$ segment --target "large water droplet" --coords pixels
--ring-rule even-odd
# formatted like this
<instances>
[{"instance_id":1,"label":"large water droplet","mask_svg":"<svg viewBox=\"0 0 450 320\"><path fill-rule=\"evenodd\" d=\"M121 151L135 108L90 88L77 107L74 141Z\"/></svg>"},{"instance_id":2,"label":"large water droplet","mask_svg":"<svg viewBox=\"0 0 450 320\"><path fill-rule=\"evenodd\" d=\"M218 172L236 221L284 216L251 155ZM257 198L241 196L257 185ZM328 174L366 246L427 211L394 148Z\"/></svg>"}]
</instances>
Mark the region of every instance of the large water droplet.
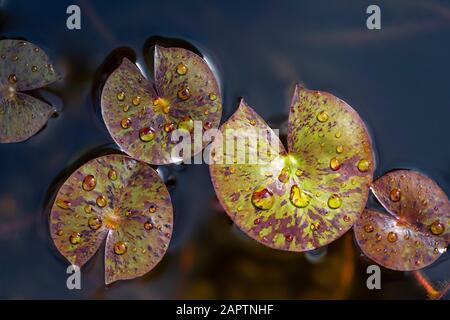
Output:
<instances>
[{"instance_id":1,"label":"large water droplet","mask_svg":"<svg viewBox=\"0 0 450 320\"><path fill-rule=\"evenodd\" d=\"M194 128L194 122L190 116L185 116L179 121L178 125L178 129L182 129L188 131L188 132L192 132Z\"/></svg>"},{"instance_id":2,"label":"large water droplet","mask_svg":"<svg viewBox=\"0 0 450 320\"><path fill-rule=\"evenodd\" d=\"M445 226L437 220L430 225L430 231L435 235L441 235L445 230Z\"/></svg>"},{"instance_id":3,"label":"large water droplet","mask_svg":"<svg viewBox=\"0 0 450 320\"><path fill-rule=\"evenodd\" d=\"M154 130L148 127L145 127L139 131L139 136L141 140L141 141L145 142L149 142L153 140L155 137L155 135Z\"/></svg>"},{"instance_id":4,"label":"large water droplet","mask_svg":"<svg viewBox=\"0 0 450 320\"><path fill-rule=\"evenodd\" d=\"M113 181L117 180L118 176L117 177L117 173L114 169L110 169L108 173L108 178Z\"/></svg>"},{"instance_id":5,"label":"large water droplet","mask_svg":"<svg viewBox=\"0 0 450 320\"><path fill-rule=\"evenodd\" d=\"M106 206L107 204L107 200L104 196L100 195L102 196L98 196L96 200L96 204L100 207L102 208Z\"/></svg>"},{"instance_id":6,"label":"large water droplet","mask_svg":"<svg viewBox=\"0 0 450 320\"><path fill-rule=\"evenodd\" d=\"M127 251L127 245L122 241L118 241L114 246L114 253L118 255L122 255L126 253Z\"/></svg>"},{"instance_id":7,"label":"large water droplet","mask_svg":"<svg viewBox=\"0 0 450 320\"><path fill-rule=\"evenodd\" d=\"M358 160L357 167L360 172L364 172L368 171L370 167L370 163L369 161L365 159Z\"/></svg>"},{"instance_id":8,"label":"large water droplet","mask_svg":"<svg viewBox=\"0 0 450 320\"><path fill-rule=\"evenodd\" d=\"M17 78L15 74L10 74L8 77L8 82L11 84L15 84L17 82Z\"/></svg>"},{"instance_id":9,"label":"large water droplet","mask_svg":"<svg viewBox=\"0 0 450 320\"><path fill-rule=\"evenodd\" d=\"M176 71L178 75L185 75L188 71L188 70L187 66L183 63L179 63L176 68Z\"/></svg>"},{"instance_id":10,"label":"large water droplet","mask_svg":"<svg viewBox=\"0 0 450 320\"><path fill-rule=\"evenodd\" d=\"M76 245L80 243L81 241L81 234L76 232L75 232L70 235L69 240L72 245Z\"/></svg>"},{"instance_id":11,"label":"large water droplet","mask_svg":"<svg viewBox=\"0 0 450 320\"><path fill-rule=\"evenodd\" d=\"M294 185L291 187L290 194L290 200L293 205L300 208L305 208L303 207L309 206L308 205L310 201L310 197L301 190L298 185Z\"/></svg>"},{"instance_id":12,"label":"large water droplet","mask_svg":"<svg viewBox=\"0 0 450 320\"><path fill-rule=\"evenodd\" d=\"M144 229L149 231L149 230L153 229L153 224L149 221L148 221L144 223Z\"/></svg>"},{"instance_id":13,"label":"large water droplet","mask_svg":"<svg viewBox=\"0 0 450 320\"><path fill-rule=\"evenodd\" d=\"M395 188L391 190L390 195L390 200L394 202L396 202L400 201L401 197L401 191L398 189Z\"/></svg>"},{"instance_id":14,"label":"large water droplet","mask_svg":"<svg viewBox=\"0 0 450 320\"><path fill-rule=\"evenodd\" d=\"M131 127L131 123L132 123L130 118L123 118L120 123L121 127L124 129L129 129Z\"/></svg>"},{"instance_id":15,"label":"large water droplet","mask_svg":"<svg viewBox=\"0 0 450 320\"><path fill-rule=\"evenodd\" d=\"M374 230L374 226L371 224L369 223L365 225L364 228L364 229L366 233L372 233Z\"/></svg>"},{"instance_id":16,"label":"large water droplet","mask_svg":"<svg viewBox=\"0 0 450 320\"><path fill-rule=\"evenodd\" d=\"M59 208L64 209L66 210L70 208L71 204L69 201L61 199L57 199L56 202L56 204Z\"/></svg>"},{"instance_id":17,"label":"large water droplet","mask_svg":"<svg viewBox=\"0 0 450 320\"><path fill-rule=\"evenodd\" d=\"M289 180L289 176L290 177L288 168L284 167L281 171L278 177L278 180L283 183L285 183Z\"/></svg>"},{"instance_id":18,"label":"large water droplet","mask_svg":"<svg viewBox=\"0 0 450 320\"><path fill-rule=\"evenodd\" d=\"M330 168L334 171L335 171L339 170L340 166L340 164L338 160L338 159L333 157L330 161Z\"/></svg>"},{"instance_id":19,"label":"large water droplet","mask_svg":"<svg viewBox=\"0 0 450 320\"><path fill-rule=\"evenodd\" d=\"M328 206L332 209L336 209L342 206L342 200L340 196L335 194L333 194L333 196L332 194L328 200Z\"/></svg>"},{"instance_id":20,"label":"large water droplet","mask_svg":"<svg viewBox=\"0 0 450 320\"><path fill-rule=\"evenodd\" d=\"M96 186L96 180L94 176L92 175L88 175L83 179L82 186L83 190L88 191L92 191Z\"/></svg>"},{"instance_id":21,"label":"large water droplet","mask_svg":"<svg viewBox=\"0 0 450 320\"><path fill-rule=\"evenodd\" d=\"M253 205L257 208L263 210L269 210L273 205L275 200L273 195L268 189L264 187L260 187L253 192L251 200Z\"/></svg>"},{"instance_id":22,"label":"large water droplet","mask_svg":"<svg viewBox=\"0 0 450 320\"><path fill-rule=\"evenodd\" d=\"M329 118L328 114L324 111L321 111L317 116L317 120L320 122L326 122Z\"/></svg>"},{"instance_id":23,"label":"large water droplet","mask_svg":"<svg viewBox=\"0 0 450 320\"><path fill-rule=\"evenodd\" d=\"M97 230L102 226L102 222L101 218L97 217L90 217L88 223L89 227L93 230Z\"/></svg>"},{"instance_id":24,"label":"large water droplet","mask_svg":"<svg viewBox=\"0 0 450 320\"><path fill-rule=\"evenodd\" d=\"M178 90L177 95L180 100L185 101L189 99L190 97L190 89L187 87L182 87L182 88Z\"/></svg>"},{"instance_id":25,"label":"large water droplet","mask_svg":"<svg viewBox=\"0 0 450 320\"><path fill-rule=\"evenodd\" d=\"M391 231L392 232L389 232L387 236L387 240L392 243L397 241L398 237L396 233Z\"/></svg>"},{"instance_id":26,"label":"large water droplet","mask_svg":"<svg viewBox=\"0 0 450 320\"><path fill-rule=\"evenodd\" d=\"M132 100L133 107L134 106L139 106L141 102L141 97L139 96L135 96Z\"/></svg>"},{"instance_id":27,"label":"large water droplet","mask_svg":"<svg viewBox=\"0 0 450 320\"><path fill-rule=\"evenodd\" d=\"M125 93L123 92L119 92L116 97L118 101L124 101L125 97Z\"/></svg>"}]
</instances>

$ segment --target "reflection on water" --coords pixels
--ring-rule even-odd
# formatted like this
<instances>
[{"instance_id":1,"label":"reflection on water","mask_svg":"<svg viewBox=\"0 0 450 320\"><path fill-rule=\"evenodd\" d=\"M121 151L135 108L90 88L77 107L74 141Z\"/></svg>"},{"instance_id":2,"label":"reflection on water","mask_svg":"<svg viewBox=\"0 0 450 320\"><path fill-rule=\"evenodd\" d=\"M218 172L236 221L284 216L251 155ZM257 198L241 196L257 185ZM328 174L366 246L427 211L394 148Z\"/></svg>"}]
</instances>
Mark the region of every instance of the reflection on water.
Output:
<instances>
[{"instance_id":1,"label":"reflection on water","mask_svg":"<svg viewBox=\"0 0 450 320\"><path fill-rule=\"evenodd\" d=\"M361 255L350 233L333 243L323 252L308 255L280 252L266 248L249 239L234 227L215 199L206 165L170 166L160 170L167 180L175 209L174 236L167 255L156 269L141 278L104 287L102 255L97 254L84 268L81 291L68 291L65 286L67 265L50 240L47 225L48 204L68 173L91 157L117 149L106 130L99 114L99 93L106 76L126 56L144 66L146 76L151 74L151 46L156 42L185 40L184 45L194 47L214 64L220 76L224 99L224 120L235 111L238 97L243 97L261 116L277 126L286 118L289 100L294 84L299 81L309 88L329 91L349 102L360 114L370 128L378 156L376 176L395 168L413 168L424 172L436 181L450 195L450 177L447 121L450 116L450 96L448 75L450 50L450 6L442 1L379 1L382 11L382 31L365 30L365 10L370 1L335 2L325 1L259 1L258 5L241 1L190 1L189 6L183 1L126 1L118 3L83 1L48 1L35 4L23 0L0 1L0 37L23 38L42 47L66 76L65 80L40 93L47 100L58 106L59 116L51 120L43 131L25 143L0 146L0 247L1 251L0 298L295 298L425 298L439 290L439 284L450 279L450 260L448 252L431 266L418 273L403 273L382 269L382 291L369 291L366 287L366 268L371 262ZM70 31L65 28L66 7L74 3L80 5L82 12L82 31ZM371 199L369 206L378 205Z\"/></svg>"}]
</instances>

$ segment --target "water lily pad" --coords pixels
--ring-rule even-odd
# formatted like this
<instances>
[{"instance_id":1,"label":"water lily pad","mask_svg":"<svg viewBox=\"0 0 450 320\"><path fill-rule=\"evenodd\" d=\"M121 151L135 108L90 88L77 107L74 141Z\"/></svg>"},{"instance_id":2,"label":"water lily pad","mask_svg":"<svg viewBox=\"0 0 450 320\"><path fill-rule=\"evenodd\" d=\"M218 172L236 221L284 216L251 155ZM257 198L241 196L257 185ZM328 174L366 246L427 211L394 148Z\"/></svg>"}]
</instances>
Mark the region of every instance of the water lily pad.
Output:
<instances>
[{"instance_id":1,"label":"water lily pad","mask_svg":"<svg viewBox=\"0 0 450 320\"><path fill-rule=\"evenodd\" d=\"M146 164L122 155L107 155L89 161L73 173L64 183L57 195L50 214L50 227L51 235L56 246L61 253L70 263L82 267L95 253L106 237L105 270L105 280L106 284L119 280L135 278L149 272L164 256L171 238L173 217L170 196L165 186L155 171Z\"/></svg>"},{"instance_id":2,"label":"water lily pad","mask_svg":"<svg viewBox=\"0 0 450 320\"><path fill-rule=\"evenodd\" d=\"M58 76L53 69L48 57L40 48L28 42L20 40L0 40L0 143L11 143L24 141L38 132L47 122L50 117L55 113L55 109L46 103L30 96L18 91L23 91L35 89L45 86L57 80Z\"/></svg>"},{"instance_id":3,"label":"water lily pad","mask_svg":"<svg viewBox=\"0 0 450 320\"><path fill-rule=\"evenodd\" d=\"M235 223L252 238L272 248L293 251L304 251L318 248L335 240L349 230L364 208L367 199L374 168L371 141L364 124L355 111L343 101L327 93L307 90L297 86L293 96L290 109L288 141L289 152L287 153L279 140L263 120L243 100L236 113L219 129L225 138L214 140L211 149L211 160L210 171L215 189L222 206ZM245 150L246 162L254 149L269 151L270 156L265 152L257 154L255 163L241 162L233 156L233 151ZM237 147L225 148L229 142L226 135L249 138L247 142ZM263 135L256 133L262 130L270 133Z\"/></svg>"},{"instance_id":4,"label":"water lily pad","mask_svg":"<svg viewBox=\"0 0 450 320\"><path fill-rule=\"evenodd\" d=\"M406 170L397 170L388 173L375 181L371 188L373 193L387 211L386 213L375 210L365 210L361 218L355 225L355 234L359 245L367 256L381 265L394 270L413 270L420 269L432 263L445 251L450 239L450 203L445 193L433 180L417 172Z\"/></svg>"},{"instance_id":5,"label":"water lily pad","mask_svg":"<svg viewBox=\"0 0 450 320\"><path fill-rule=\"evenodd\" d=\"M176 129L183 129L184 139L191 139L194 131L194 122L198 121L198 129L201 135L202 130L218 127L222 113L221 95L217 81L213 73L204 59L190 51L180 48L165 48L156 46L154 59L155 81L155 89L150 81L144 78L137 66L124 57L121 64L108 78L103 89L101 101L103 119L111 135L124 152L137 159L153 164L167 164L189 158L200 151L207 144L201 143L199 148L192 148L190 154L180 154L172 151L180 139L172 136Z\"/></svg>"}]
</instances>

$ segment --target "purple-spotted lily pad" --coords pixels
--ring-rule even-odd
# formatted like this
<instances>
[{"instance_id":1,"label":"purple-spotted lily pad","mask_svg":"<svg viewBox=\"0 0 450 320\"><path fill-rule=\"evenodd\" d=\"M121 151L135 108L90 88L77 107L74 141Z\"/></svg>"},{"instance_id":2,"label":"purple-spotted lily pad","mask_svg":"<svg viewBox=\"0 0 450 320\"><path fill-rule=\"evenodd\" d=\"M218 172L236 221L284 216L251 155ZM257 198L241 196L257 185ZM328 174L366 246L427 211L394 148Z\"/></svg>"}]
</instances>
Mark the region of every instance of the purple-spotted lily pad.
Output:
<instances>
[{"instance_id":1,"label":"purple-spotted lily pad","mask_svg":"<svg viewBox=\"0 0 450 320\"><path fill-rule=\"evenodd\" d=\"M107 155L89 161L73 173L64 183L57 195L50 214L50 231L56 247L71 264L81 267L92 257L106 238L105 266L105 283L109 284L117 280L131 279L145 274L158 264L166 252L172 233L173 214L170 196L164 184L154 170L146 164L123 155Z\"/></svg>"},{"instance_id":2,"label":"purple-spotted lily pad","mask_svg":"<svg viewBox=\"0 0 450 320\"><path fill-rule=\"evenodd\" d=\"M20 142L26 140L35 134L46 124L48 120L56 111L53 107L42 101L31 96L21 92L40 88L56 81L58 77L52 66L47 55L38 47L31 43L20 40L0 40L0 143L11 143Z\"/></svg>"},{"instance_id":3,"label":"purple-spotted lily pad","mask_svg":"<svg viewBox=\"0 0 450 320\"><path fill-rule=\"evenodd\" d=\"M293 251L305 251L323 246L337 239L350 229L364 208L368 195L369 186L372 181L374 167L371 142L369 135L363 122L355 111L343 101L328 93L308 90L297 86L292 99L290 109L287 153L275 134L261 118L242 100L239 108L221 128L222 138L215 139L211 147L211 161L210 170L215 190L222 205L228 214L239 227L252 238L272 248ZM247 139L233 147L230 140L227 136ZM235 155L232 151L241 151L246 157L244 162L241 157Z\"/></svg>"},{"instance_id":4,"label":"purple-spotted lily pad","mask_svg":"<svg viewBox=\"0 0 450 320\"><path fill-rule=\"evenodd\" d=\"M109 76L103 89L101 101L103 118L109 131L113 138L123 151L135 158L149 163L158 165L171 163L186 159L201 151L205 144L202 140L197 148L192 148L188 154L182 154L172 150L181 139L191 139L195 129L202 138L202 130L218 128L222 110L220 89L217 81L212 71L204 59L189 50L178 48L165 48L156 46L154 57L154 84L145 78L135 64L124 58L120 66ZM175 132L179 136L172 136Z\"/></svg>"},{"instance_id":5,"label":"purple-spotted lily pad","mask_svg":"<svg viewBox=\"0 0 450 320\"><path fill-rule=\"evenodd\" d=\"M357 241L363 252L370 258L379 264L391 269L404 271L420 269L434 262L444 252L450 241L450 203L445 193L433 180L417 172L406 170L397 170L388 173L373 182L371 190L388 213L385 213L370 209L364 211L354 228Z\"/></svg>"}]
</instances>

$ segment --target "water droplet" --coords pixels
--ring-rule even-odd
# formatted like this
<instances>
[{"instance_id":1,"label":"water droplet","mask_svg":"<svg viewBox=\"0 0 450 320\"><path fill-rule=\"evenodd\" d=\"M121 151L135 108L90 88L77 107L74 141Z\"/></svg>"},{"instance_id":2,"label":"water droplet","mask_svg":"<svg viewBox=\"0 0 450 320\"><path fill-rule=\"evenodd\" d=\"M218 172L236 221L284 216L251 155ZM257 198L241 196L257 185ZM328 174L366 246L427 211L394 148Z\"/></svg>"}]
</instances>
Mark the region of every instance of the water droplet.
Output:
<instances>
[{"instance_id":1,"label":"water droplet","mask_svg":"<svg viewBox=\"0 0 450 320\"><path fill-rule=\"evenodd\" d=\"M340 145L336 147L336 153L341 154L343 151L343 147L344 146Z\"/></svg>"},{"instance_id":2,"label":"water droplet","mask_svg":"<svg viewBox=\"0 0 450 320\"><path fill-rule=\"evenodd\" d=\"M404 236L404 240L409 240L410 239L410 235L409 234L405 234Z\"/></svg>"},{"instance_id":3,"label":"water droplet","mask_svg":"<svg viewBox=\"0 0 450 320\"><path fill-rule=\"evenodd\" d=\"M329 118L328 114L324 111L321 111L317 116L317 120L320 122L326 122Z\"/></svg>"},{"instance_id":4,"label":"water droplet","mask_svg":"<svg viewBox=\"0 0 450 320\"><path fill-rule=\"evenodd\" d=\"M290 234L286 235L285 234L285 238L287 242L292 242L293 238L294 237Z\"/></svg>"},{"instance_id":5,"label":"water droplet","mask_svg":"<svg viewBox=\"0 0 450 320\"><path fill-rule=\"evenodd\" d=\"M340 132L336 132L335 135L336 138L340 138L341 137L341 133Z\"/></svg>"},{"instance_id":6,"label":"water droplet","mask_svg":"<svg viewBox=\"0 0 450 320\"><path fill-rule=\"evenodd\" d=\"M204 122L203 126L204 130L208 130L212 128L212 123L208 121Z\"/></svg>"},{"instance_id":7,"label":"water droplet","mask_svg":"<svg viewBox=\"0 0 450 320\"><path fill-rule=\"evenodd\" d=\"M401 191L398 189L395 188L391 190L390 195L390 200L394 202L396 202L400 201L401 195Z\"/></svg>"},{"instance_id":8,"label":"water droplet","mask_svg":"<svg viewBox=\"0 0 450 320\"><path fill-rule=\"evenodd\" d=\"M96 180L94 176L92 175L88 175L83 179L82 186L83 190L88 191L92 191L96 186Z\"/></svg>"},{"instance_id":9,"label":"water droplet","mask_svg":"<svg viewBox=\"0 0 450 320\"><path fill-rule=\"evenodd\" d=\"M149 210L150 213L155 213L157 209L157 206L155 205L150 205Z\"/></svg>"},{"instance_id":10,"label":"water droplet","mask_svg":"<svg viewBox=\"0 0 450 320\"><path fill-rule=\"evenodd\" d=\"M330 161L330 168L334 171L338 170L340 168L340 164L338 160L336 158L332 158Z\"/></svg>"},{"instance_id":11,"label":"water droplet","mask_svg":"<svg viewBox=\"0 0 450 320\"><path fill-rule=\"evenodd\" d=\"M97 217L90 217L88 223L89 227L93 230L97 230L102 226L102 222L101 218Z\"/></svg>"},{"instance_id":12,"label":"water droplet","mask_svg":"<svg viewBox=\"0 0 450 320\"><path fill-rule=\"evenodd\" d=\"M58 229L56 233L58 236L62 236L64 233L64 231L60 229L59 230Z\"/></svg>"},{"instance_id":13,"label":"water droplet","mask_svg":"<svg viewBox=\"0 0 450 320\"><path fill-rule=\"evenodd\" d=\"M148 231L154 228L153 227L153 226L151 222L150 221L146 221L144 224L144 225L145 230L149 230Z\"/></svg>"},{"instance_id":14,"label":"water droplet","mask_svg":"<svg viewBox=\"0 0 450 320\"><path fill-rule=\"evenodd\" d=\"M328 200L328 206L332 209L336 209L342 206L342 200L340 196L335 194L333 194L333 196L332 194Z\"/></svg>"},{"instance_id":15,"label":"water droplet","mask_svg":"<svg viewBox=\"0 0 450 320\"><path fill-rule=\"evenodd\" d=\"M139 106L141 102L141 97L139 96L135 96L132 100L133 107L134 106Z\"/></svg>"},{"instance_id":16,"label":"water droplet","mask_svg":"<svg viewBox=\"0 0 450 320\"><path fill-rule=\"evenodd\" d=\"M343 218L344 221L346 222L350 222L351 220L351 219L348 215L344 215Z\"/></svg>"},{"instance_id":17,"label":"water droplet","mask_svg":"<svg viewBox=\"0 0 450 320\"><path fill-rule=\"evenodd\" d=\"M117 177L117 173L114 169L110 169L108 172L108 178L113 181L117 180L118 176Z\"/></svg>"},{"instance_id":18,"label":"water droplet","mask_svg":"<svg viewBox=\"0 0 450 320\"><path fill-rule=\"evenodd\" d=\"M273 195L267 188L261 187L260 187L253 192L251 200L253 205L257 208L263 210L269 210L273 205L275 200Z\"/></svg>"},{"instance_id":19,"label":"water droplet","mask_svg":"<svg viewBox=\"0 0 450 320\"><path fill-rule=\"evenodd\" d=\"M255 124L257 123L255 119L252 119L248 122L253 126L257 125Z\"/></svg>"},{"instance_id":20,"label":"water droplet","mask_svg":"<svg viewBox=\"0 0 450 320\"><path fill-rule=\"evenodd\" d=\"M80 243L81 241L81 234L76 232L75 232L70 235L69 240L72 245L76 245Z\"/></svg>"},{"instance_id":21,"label":"water droplet","mask_svg":"<svg viewBox=\"0 0 450 320\"><path fill-rule=\"evenodd\" d=\"M128 112L130 110L130 106L131 105L127 104L122 106L122 110L125 112Z\"/></svg>"},{"instance_id":22,"label":"water droplet","mask_svg":"<svg viewBox=\"0 0 450 320\"><path fill-rule=\"evenodd\" d=\"M175 131L175 126L173 122L169 122L165 124L164 127L164 131L167 133L169 133L173 131L174 129Z\"/></svg>"},{"instance_id":23,"label":"water droplet","mask_svg":"<svg viewBox=\"0 0 450 320\"><path fill-rule=\"evenodd\" d=\"M104 196L100 195L102 196L98 196L96 200L96 204L100 207L102 208L106 206L107 204L107 200Z\"/></svg>"},{"instance_id":24,"label":"water droplet","mask_svg":"<svg viewBox=\"0 0 450 320\"><path fill-rule=\"evenodd\" d=\"M217 99L217 95L213 93L211 93L209 94L209 98L211 101L215 101Z\"/></svg>"},{"instance_id":25,"label":"water droplet","mask_svg":"<svg viewBox=\"0 0 450 320\"><path fill-rule=\"evenodd\" d=\"M149 142L153 140L155 137L155 135L154 130L148 127L144 127L146 128L142 128L139 132L139 136L141 140L141 141L145 142Z\"/></svg>"},{"instance_id":26,"label":"water droplet","mask_svg":"<svg viewBox=\"0 0 450 320\"><path fill-rule=\"evenodd\" d=\"M370 165L369 161L365 159L362 159L358 161L357 166L358 170L361 172L365 172L369 170Z\"/></svg>"},{"instance_id":27,"label":"water droplet","mask_svg":"<svg viewBox=\"0 0 450 320\"><path fill-rule=\"evenodd\" d=\"M430 225L430 231L435 235L441 235L445 230L445 226L437 220Z\"/></svg>"},{"instance_id":28,"label":"water droplet","mask_svg":"<svg viewBox=\"0 0 450 320\"><path fill-rule=\"evenodd\" d=\"M262 219L261 218L257 218L254 220L254 224L257 225L259 225L261 223Z\"/></svg>"},{"instance_id":29,"label":"water droplet","mask_svg":"<svg viewBox=\"0 0 450 320\"><path fill-rule=\"evenodd\" d=\"M182 88L178 90L177 95L180 100L185 101L189 99L190 97L190 89L187 87L182 87Z\"/></svg>"},{"instance_id":30,"label":"water droplet","mask_svg":"<svg viewBox=\"0 0 450 320\"><path fill-rule=\"evenodd\" d=\"M118 101L124 101L125 99L125 93L123 92L119 92L116 97Z\"/></svg>"},{"instance_id":31,"label":"water droplet","mask_svg":"<svg viewBox=\"0 0 450 320\"><path fill-rule=\"evenodd\" d=\"M129 129L131 126L131 119L129 118L123 118L120 123L121 127L124 129Z\"/></svg>"},{"instance_id":32,"label":"water droplet","mask_svg":"<svg viewBox=\"0 0 450 320\"><path fill-rule=\"evenodd\" d=\"M284 167L281 171L278 177L278 180L283 183L285 183L289 180L289 176L290 177L288 168Z\"/></svg>"},{"instance_id":33,"label":"water droplet","mask_svg":"<svg viewBox=\"0 0 450 320\"><path fill-rule=\"evenodd\" d=\"M70 202L62 199L57 199L56 201L56 205L62 209L65 209L66 210L70 208L71 204Z\"/></svg>"},{"instance_id":34,"label":"water droplet","mask_svg":"<svg viewBox=\"0 0 450 320\"><path fill-rule=\"evenodd\" d=\"M387 236L387 240L392 243L397 241L398 238L396 233L394 232L389 232Z\"/></svg>"},{"instance_id":35,"label":"water droplet","mask_svg":"<svg viewBox=\"0 0 450 320\"><path fill-rule=\"evenodd\" d=\"M302 176L304 172L300 169L298 169L295 171L295 175L298 177Z\"/></svg>"},{"instance_id":36,"label":"water droplet","mask_svg":"<svg viewBox=\"0 0 450 320\"><path fill-rule=\"evenodd\" d=\"M374 231L374 227L373 225L369 223L370 224L366 224L364 227L364 231L367 233L372 233Z\"/></svg>"},{"instance_id":37,"label":"water droplet","mask_svg":"<svg viewBox=\"0 0 450 320\"><path fill-rule=\"evenodd\" d=\"M176 68L176 71L178 75L187 75L185 74L189 71L188 70L187 66L183 63L179 63Z\"/></svg>"},{"instance_id":38,"label":"water droplet","mask_svg":"<svg viewBox=\"0 0 450 320\"><path fill-rule=\"evenodd\" d=\"M127 245L122 241L118 241L114 246L114 253L118 255L122 255L126 253L127 251Z\"/></svg>"},{"instance_id":39,"label":"water droplet","mask_svg":"<svg viewBox=\"0 0 450 320\"><path fill-rule=\"evenodd\" d=\"M8 82L11 84L15 84L17 82L17 78L15 74L10 74L8 77Z\"/></svg>"},{"instance_id":40,"label":"water droplet","mask_svg":"<svg viewBox=\"0 0 450 320\"><path fill-rule=\"evenodd\" d=\"M382 240L382 238L381 234L377 233L376 236L376 241L378 242Z\"/></svg>"},{"instance_id":41,"label":"water droplet","mask_svg":"<svg viewBox=\"0 0 450 320\"><path fill-rule=\"evenodd\" d=\"M92 206L88 204L86 206L85 204L84 211L86 213L91 213L92 211Z\"/></svg>"},{"instance_id":42,"label":"water droplet","mask_svg":"<svg viewBox=\"0 0 450 320\"><path fill-rule=\"evenodd\" d=\"M290 200L293 205L300 208L305 208L303 207L309 206L308 205L310 201L310 197L301 190L298 185L294 185L291 187L290 194Z\"/></svg>"}]
</instances>

